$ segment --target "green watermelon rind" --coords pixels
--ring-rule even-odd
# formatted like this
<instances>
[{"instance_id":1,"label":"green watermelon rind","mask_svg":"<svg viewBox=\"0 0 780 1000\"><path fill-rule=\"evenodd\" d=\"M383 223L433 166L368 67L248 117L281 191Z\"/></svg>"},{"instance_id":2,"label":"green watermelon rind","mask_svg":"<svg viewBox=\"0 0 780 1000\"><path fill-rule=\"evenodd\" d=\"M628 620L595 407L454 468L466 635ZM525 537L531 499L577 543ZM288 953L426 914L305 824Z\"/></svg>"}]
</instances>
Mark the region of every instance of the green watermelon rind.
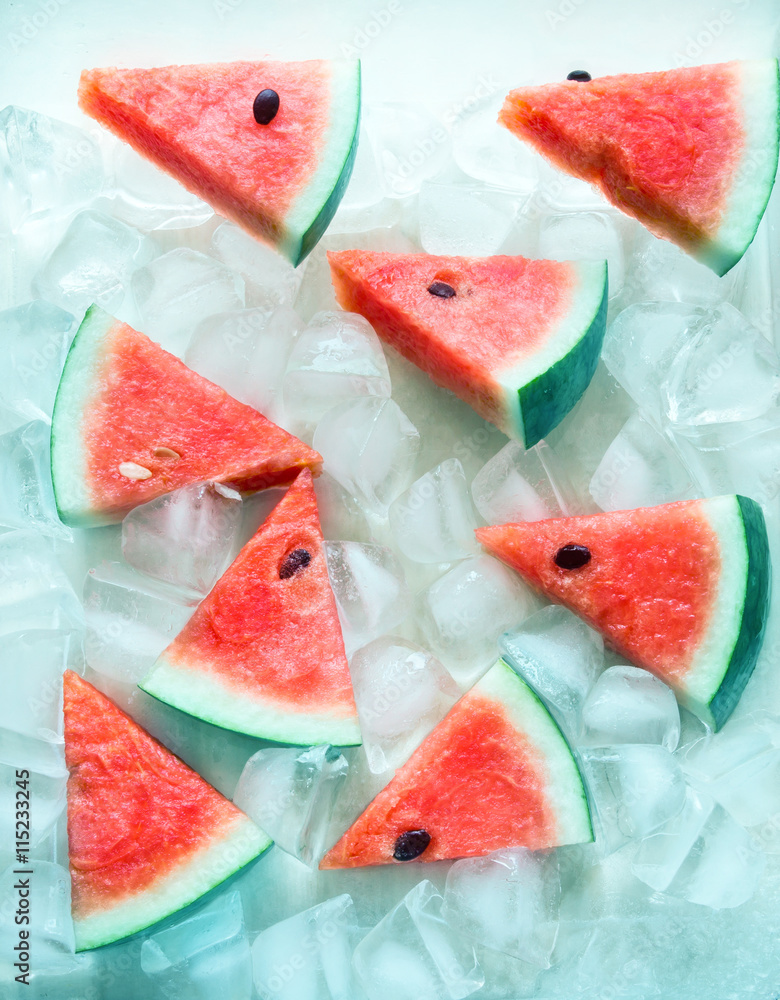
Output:
<instances>
[{"instance_id":1,"label":"green watermelon rind","mask_svg":"<svg viewBox=\"0 0 780 1000\"><path fill-rule=\"evenodd\" d=\"M72 527L92 527L111 523L116 519L109 516L102 517L95 511L87 489L86 460L82 427L83 421L94 386L99 379L100 368L104 355L105 336L115 322L114 318L96 305L92 305L87 311L77 331L67 354L53 409L51 432L51 469L54 498L58 514L62 522Z\"/></svg>"},{"instance_id":2,"label":"green watermelon rind","mask_svg":"<svg viewBox=\"0 0 780 1000\"><path fill-rule=\"evenodd\" d=\"M309 746L328 742L335 746L359 746L362 741L357 717L336 718L327 714L307 712L305 703L301 702L301 713L293 713L282 707L238 697L235 691L220 684L216 676L195 668L187 673L186 684L182 682L182 666L170 663L164 652L158 659L149 674L137 685L154 698L219 728L256 737L299 746Z\"/></svg>"},{"instance_id":3,"label":"green watermelon rind","mask_svg":"<svg viewBox=\"0 0 780 1000\"><path fill-rule=\"evenodd\" d=\"M332 220L350 180L357 152L361 104L361 67L358 61L333 61L332 91L330 106L336 113L331 121L326 147L322 154L319 168L311 181L295 200L284 220L284 233L278 248L296 267L304 260L317 244Z\"/></svg>"},{"instance_id":4,"label":"green watermelon rind","mask_svg":"<svg viewBox=\"0 0 780 1000\"><path fill-rule=\"evenodd\" d=\"M727 205L714 238L689 249L694 256L721 276L728 272L742 257L754 239L771 194L777 170L780 147L780 69L777 58L741 61L742 125L746 133L743 154L737 167L731 189L727 196Z\"/></svg>"},{"instance_id":5,"label":"green watermelon rind","mask_svg":"<svg viewBox=\"0 0 780 1000\"><path fill-rule=\"evenodd\" d=\"M725 652L709 679L709 687L690 696L691 677L686 678L686 691L677 694L682 702L716 730L722 726L734 709L754 669L762 643L767 620L771 580L771 569L766 525L761 507L752 499L737 495L716 499L729 502L730 512L725 503L723 521L714 524L720 538L725 580L724 601L733 611L733 618L720 630L721 621L715 620L714 647ZM735 571L734 562L738 576L736 595L729 581ZM712 613L719 618L717 607ZM715 501L709 501L710 512Z\"/></svg>"},{"instance_id":6,"label":"green watermelon rind","mask_svg":"<svg viewBox=\"0 0 780 1000\"><path fill-rule=\"evenodd\" d=\"M543 757L547 773L546 798L557 810L556 817L559 835L555 846L592 842L594 838L593 827L586 786L574 753L558 724L543 701L529 684L505 659L501 657L475 686L474 690L501 703L516 728Z\"/></svg>"},{"instance_id":7,"label":"green watermelon rind","mask_svg":"<svg viewBox=\"0 0 780 1000\"><path fill-rule=\"evenodd\" d=\"M209 844L192 858L186 860L148 887L138 890L112 907L102 907L86 918L74 919L76 953L108 945L140 932L194 902L256 860L272 846L272 840L249 817L241 816L237 822L232 823L228 831L214 833Z\"/></svg>"},{"instance_id":8,"label":"green watermelon rind","mask_svg":"<svg viewBox=\"0 0 780 1000\"><path fill-rule=\"evenodd\" d=\"M608 274L607 263L582 261L577 264L581 283L575 295L575 299L560 328L550 337L547 347L558 352L559 358L516 391L519 405L518 429L526 448L530 448L541 440L560 423L582 396L591 381L598 362L605 334L608 299ZM502 375L501 382L506 385L506 377ZM538 359L534 358L531 363L538 364ZM517 406L509 410L517 413Z\"/></svg>"}]
</instances>

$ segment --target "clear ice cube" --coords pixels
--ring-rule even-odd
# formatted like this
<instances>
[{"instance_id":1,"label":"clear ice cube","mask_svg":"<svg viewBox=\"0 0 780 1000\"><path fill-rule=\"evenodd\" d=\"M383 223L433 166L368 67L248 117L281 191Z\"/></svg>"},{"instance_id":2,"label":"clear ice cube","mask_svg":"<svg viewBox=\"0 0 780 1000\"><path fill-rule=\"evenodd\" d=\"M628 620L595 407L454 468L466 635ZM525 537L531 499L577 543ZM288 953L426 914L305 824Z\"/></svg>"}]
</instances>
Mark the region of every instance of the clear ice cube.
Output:
<instances>
[{"instance_id":1,"label":"clear ice cube","mask_svg":"<svg viewBox=\"0 0 780 1000\"><path fill-rule=\"evenodd\" d=\"M385 517L389 506L408 484L411 479L414 461L420 446L420 434L393 400L376 397L360 397L339 405L328 411L319 423L314 435L313 446L322 456L330 475L372 512Z\"/></svg>"},{"instance_id":2,"label":"clear ice cube","mask_svg":"<svg viewBox=\"0 0 780 1000\"><path fill-rule=\"evenodd\" d=\"M65 811L67 775L63 759L58 773L44 773L37 771L31 766L32 762L27 760L28 767L23 767L18 763L10 764L0 760L0 834L2 838L0 849L0 865L9 865L13 868L23 867L16 859L15 848L17 836L15 811L18 791L30 797L18 800L29 804L29 848L33 851L51 835L53 828Z\"/></svg>"},{"instance_id":3,"label":"clear ice cube","mask_svg":"<svg viewBox=\"0 0 780 1000\"><path fill-rule=\"evenodd\" d=\"M140 945L141 969L168 1000L211 1000L217 995L223 995L231 1000L252 1000L252 958L245 930L240 893L235 891L219 895L179 922L146 938Z\"/></svg>"},{"instance_id":4,"label":"clear ice cube","mask_svg":"<svg viewBox=\"0 0 780 1000\"><path fill-rule=\"evenodd\" d=\"M213 233L210 252L231 270L241 275L245 283L247 305L271 311L282 305L291 306L300 287L304 270L295 268L280 254L256 240L238 227L225 221Z\"/></svg>"},{"instance_id":5,"label":"clear ice cube","mask_svg":"<svg viewBox=\"0 0 780 1000\"><path fill-rule=\"evenodd\" d=\"M387 365L379 339L368 321L358 314L330 311L322 311L313 316L292 347L283 386L285 412L303 426L317 423L325 413L339 403L362 396L390 397L391 388Z\"/></svg>"},{"instance_id":6,"label":"clear ice cube","mask_svg":"<svg viewBox=\"0 0 780 1000\"><path fill-rule=\"evenodd\" d=\"M3 381L0 387L0 433L6 433L29 421L41 419L50 420L60 375L73 331L74 317L57 306L40 299L0 313L0 339L6 350Z\"/></svg>"},{"instance_id":7,"label":"clear ice cube","mask_svg":"<svg viewBox=\"0 0 780 1000\"><path fill-rule=\"evenodd\" d=\"M475 505L485 520L491 524L539 520L552 517L570 516L579 512L579 504L563 467L552 449L543 441L527 451L518 442L510 441L477 473L472 483L472 494Z\"/></svg>"},{"instance_id":8,"label":"clear ice cube","mask_svg":"<svg viewBox=\"0 0 780 1000\"><path fill-rule=\"evenodd\" d=\"M496 119L502 101L491 101L489 106L459 119L453 128L452 137L454 159L464 174L486 185L517 191L526 194L531 192L536 182L538 170L537 158L534 152L505 129L496 127Z\"/></svg>"},{"instance_id":9,"label":"clear ice cube","mask_svg":"<svg viewBox=\"0 0 780 1000\"><path fill-rule=\"evenodd\" d=\"M69 970L75 967L74 950L75 946L70 901L71 878L68 870L56 864L37 860L32 864L10 866L0 877L0 896L6 903L0 910L0 951L10 966L9 956L14 955L14 947L20 943L20 928L29 931L30 969L44 969L48 972ZM16 924L16 908L30 916L29 925ZM27 881L28 896L24 897L25 905L20 894L13 886L21 881ZM17 902L17 907L9 905L12 901Z\"/></svg>"},{"instance_id":10,"label":"clear ice cube","mask_svg":"<svg viewBox=\"0 0 780 1000\"><path fill-rule=\"evenodd\" d=\"M498 636L509 629L517 627L535 608L535 598L513 572L491 557L484 554L461 562L435 582L422 597L422 628L430 647L440 658L462 688L471 686L496 660Z\"/></svg>"},{"instance_id":11,"label":"clear ice cube","mask_svg":"<svg viewBox=\"0 0 780 1000\"><path fill-rule=\"evenodd\" d=\"M163 582L200 595L205 595L223 572L236 548L242 513L241 496L233 490L220 484L202 483L189 485L134 508L122 522L122 553L128 564L143 573Z\"/></svg>"},{"instance_id":12,"label":"clear ice cube","mask_svg":"<svg viewBox=\"0 0 780 1000\"><path fill-rule=\"evenodd\" d=\"M522 200L513 193L476 186L435 182L423 182L419 196L419 213L420 239L423 250L428 253L445 255L484 256L498 253L510 234Z\"/></svg>"},{"instance_id":13,"label":"clear ice cube","mask_svg":"<svg viewBox=\"0 0 780 1000\"><path fill-rule=\"evenodd\" d=\"M352 952L360 934L353 902L349 894L341 894L269 927L256 936L251 948L255 989L262 1000L360 1000L351 965Z\"/></svg>"},{"instance_id":14,"label":"clear ice cube","mask_svg":"<svg viewBox=\"0 0 780 1000\"><path fill-rule=\"evenodd\" d=\"M538 258L562 261L579 260L608 260L608 285L610 298L616 297L622 290L625 270L623 245L619 228L611 214L600 212L568 212L543 218L540 227L538 250Z\"/></svg>"},{"instance_id":15,"label":"clear ice cube","mask_svg":"<svg viewBox=\"0 0 780 1000\"><path fill-rule=\"evenodd\" d=\"M348 657L357 649L400 624L409 613L411 601L403 570L392 550L382 546L351 541L326 541L325 548L329 578L335 597Z\"/></svg>"},{"instance_id":16,"label":"clear ice cube","mask_svg":"<svg viewBox=\"0 0 780 1000\"><path fill-rule=\"evenodd\" d=\"M105 563L88 571L84 584L83 597L86 622L86 656L89 666L108 677L128 683L138 683L152 666L159 655L183 627L193 611L191 596L164 586L120 563Z\"/></svg>"},{"instance_id":17,"label":"clear ice cube","mask_svg":"<svg viewBox=\"0 0 780 1000\"><path fill-rule=\"evenodd\" d=\"M624 510L657 505L695 497L699 494L692 474L669 439L639 413L635 413L629 419L607 449L591 480L589 490L594 501L603 511Z\"/></svg>"},{"instance_id":18,"label":"clear ice cube","mask_svg":"<svg viewBox=\"0 0 780 1000\"><path fill-rule=\"evenodd\" d=\"M631 278L627 290L635 300L676 301L699 305L709 305L728 298L732 291L734 283L733 272L719 278L707 265L696 260L683 250L666 240L658 238L643 230L637 234L637 244L630 262Z\"/></svg>"},{"instance_id":19,"label":"clear ice cube","mask_svg":"<svg viewBox=\"0 0 780 1000\"><path fill-rule=\"evenodd\" d=\"M443 899L427 878L413 888L360 942L354 952L353 965L369 1000L419 1000L422 996L429 1000L460 1000L474 992L484 983L484 977L477 962L473 946L451 928L442 914Z\"/></svg>"},{"instance_id":20,"label":"clear ice cube","mask_svg":"<svg viewBox=\"0 0 780 1000\"><path fill-rule=\"evenodd\" d=\"M440 120L421 106L390 102L372 104L366 117L366 130L374 150L377 164L386 195L393 198L403 197L417 192L423 180L434 176L446 164L451 152L450 137Z\"/></svg>"},{"instance_id":21,"label":"clear ice cube","mask_svg":"<svg viewBox=\"0 0 780 1000\"><path fill-rule=\"evenodd\" d=\"M680 719L678 706L673 692L668 686L648 671L630 665L618 665L607 668L598 679L586 699L583 708L584 739L590 746L605 746L618 743L659 744L671 752L678 746L680 732Z\"/></svg>"},{"instance_id":22,"label":"clear ice cube","mask_svg":"<svg viewBox=\"0 0 780 1000\"><path fill-rule=\"evenodd\" d=\"M548 606L527 618L518 629L504 634L499 641L500 649L544 700L570 739L578 738L581 727L582 706L604 665L604 648L601 636L570 611L560 606Z\"/></svg>"},{"instance_id":23,"label":"clear ice cube","mask_svg":"<svg viewBox=\"0 0 780 1000\"><path fill-rule=\"evenodd\" d=\"M350 660L350 670L364 747L371 771L380 774L405 762L412 752L447 713L460 696L460 690L452 677L434 656L413 642L393 636L382 636L357 651Z\"/></svg>"},{"instance_id":24,"label":"clear ice cube","mask_svg":"<svg viewBox=\"0 0 780 1000\"><path fill-rule=\"evenodd\" d=\"M395 541L401 552L412 561L426 563L440 563L461 559L480 551L473 532L477 524L463 466L458 459L449 458L413 483L411 487L395 500L389 510L389 518Z\"/></svg>"},{"instance_id":25,"label":"clear ice cube","mask_svg":"<svg viewBox=\"0 0 780 1000\"><path fill-rule=\"evenodd\" d=\"M82 607L57 557L53 542L32 530L14 530L0 535L0 634L41 629L45 630L80 631L85 626Z\"/></svg>"},{"instance_id":26,"label":"clear ice cube","mask_svg":"<svg viewBox=\"0 0 780 1000\"><path fill-rule=\"evenodd\" d=\"M164 254L135 272L132 279L132 290L135 304L141 318L141 329L150 337L172 353L182 357L196 327L208 316L242 309L244 305L244 280L222 264L204 254L186 247L178 247Z\"/></svg>"},{"instance_id":27,"label":"clear ice cube","mask_svg":"<svg viewBox=\"0 0 780 1000\"><path fill-rule=\"evenodd\" d=\"M4 470L3 488L0 492L0 525L10 528L34 528L45 535L57 538L71 539L72 531L60 521L54 497L51 474L50 437L50 425L48 420L39 419L23 425L10 432L0 436L0 464Z\"/></svg>"},{"instance_id":28,"label":"clear ice cube","mask_svg":"<svg viewBox=\"0 0 780 1000\"><path fill-rule=\"evenodd\" d=\"M557 932L561 887L557 859L554 852L534 852L515 848L503 850L482 858L469 858L455 862L448 872L443 909L444 918L467 939L541 967L549 967Z\"/></svg>"},{"instance_id":29,"label":"clear ice cube","mask_svg":"<svg viewBox=\"0 0 780 1000\"><path fill-rule=\"evenodd\" d=\"M88 210L80 213L73 219L60 242L53 250L34 280L33 287L36 296L47 300L80 317L93 302L113 314L122 306L134 269L151 258L153 249L139 232L116 219L97 211Z\"/></svg>"}]
</instances>

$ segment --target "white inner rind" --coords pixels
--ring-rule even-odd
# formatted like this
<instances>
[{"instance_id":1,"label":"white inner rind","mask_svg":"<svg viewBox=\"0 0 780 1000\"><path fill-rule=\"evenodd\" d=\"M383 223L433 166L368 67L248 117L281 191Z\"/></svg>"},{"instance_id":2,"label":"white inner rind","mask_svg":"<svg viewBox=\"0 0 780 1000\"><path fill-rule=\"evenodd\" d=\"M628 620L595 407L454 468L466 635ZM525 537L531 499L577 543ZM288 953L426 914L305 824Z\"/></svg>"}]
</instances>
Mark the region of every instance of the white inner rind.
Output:
<instances>
[{"instance_id":1,"label":"white inner rind","mask_svg":"<svg viewBox=\"0 0 780 1000\"><path fill-rule=\"evenodd\" d=\"M245 815L239 814L230 818L223 829L210 833L208 843L195 854L149 885L130 895L125 896L110 908L102 908L84 918L74 918L76 950L81 951L97 947L118 940L145 928L187 905L224 880L268 848L273 841Z\"/></svg>"},{"instance_id":2,"label":"white inner rind","mask_svg":"<svg viewBox=\"0 0 780 1000\"><path fill-rule=\"evenodd\" d=\"M94 304L88 311L77 333L66 360L53 411L51 457L53 487L60 516L68 524L74 526L92 526L108 522L95 514L88 486L87 465L87 454L85 446L84 420L100 377L100 368L105 355L105 336L116 320Z\"/></svg>"},{"instance_id":3,"label":"white inner rind","mask_svg":"<svg viewBox=\"0 0 780 1000\"><path fill-rule=\"evenodd\" d=\"M303 237L323 208L340 177L353 142L358 140L355 135L359 119L360 103L360 61L333 60L330 84L329 117L325 144L319 157L319 164L314 174L292 204L285 218L285 232L279 248L294 261L298 258Z\"/></svg>"},{"instance_id":4,"label":"white inner rind","mask_svg":"<svg viewBox=\"0 0 780 1000\"><path fill-rule=\"evenodd\" d=\"M506 416L500 429L512 437L516 436L517 428L524 432L520 401L519 390L549 369L573 350L587 333L601 305L607 280L607 261L577 261L570 263L576 279L572 289L569 307L557 327L549 331L536 352L508 368L495 373L496 382L503 392Z\"/></svg>"},{"instance_id":5,"label":"white inner rind","mask_svg":"<svg viewBox=\"0 0 780 1000\"><path fill-rule=\"evenodd\" d=\"M736 496L724 496L702 501L701 510L705 513L713 532L717 535L721 562L716 594L707 631L698 646L684 677L674 680L680 702L712 725L713 720L709 705L719 689L730 664L731 657L741 629L748 584L749 553L744 524Z\"/></svg>"},{"instance_id":6,"label":"white inner rind","mask_svg":"<svg viewBox=\"0 0 780 1000\"><path fill-rule=\"evenodd\" d=\"M139 686L154 697L194 716L226 729L274 740L305 745L328 743L343 746L360 744L361 736L357 716L338 717L328 713L314 711L305 702L301 703L299 712L289 711L270 702L265 703L222 682L216 674L193 667L181 667L172 662L163 654Z\"/></svg>"},{"instance_id":7,"label":"white inner rind","mask_svg":"<svg viewBox=\"0 0 780 1000\"><path fill-rule=\"evenodd\" d=\"M472 690L500 703L512 724L532 746L544 762L546 783L544 789L547 806L555 815L557 830L556 844L550 846L589 842L593 839L592 829L586 795L580 773L569 746L558 727L543 704L520 676L502 660L498 661Z\"/></svg>"},{"instance_id":8,"label":"white inner rind","mask_svg":"<svg viewBox=\"0 0 780 1000\"><path fill-rule=\"evenodd\" d=\"M723 273L740 258L751 241L772 187L776 173L778 152L778 117L780 96L778 90L778 64L776 59L739 61L736 83L740 100L740 117L744 135L742 154L725 206L721 222L713 241L703 246L697 256L719 273Z\"/></svg>"}]
</instances>

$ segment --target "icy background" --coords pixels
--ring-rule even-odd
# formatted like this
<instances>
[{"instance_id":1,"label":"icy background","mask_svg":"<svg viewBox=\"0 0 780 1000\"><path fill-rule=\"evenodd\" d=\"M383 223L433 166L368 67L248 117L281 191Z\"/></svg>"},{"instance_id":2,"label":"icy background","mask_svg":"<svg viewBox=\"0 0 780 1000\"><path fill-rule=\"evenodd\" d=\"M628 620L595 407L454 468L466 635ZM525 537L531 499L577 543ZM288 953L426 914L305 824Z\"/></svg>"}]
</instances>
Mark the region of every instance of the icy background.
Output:
<instances>
[{"instance_id":1,"label":"icy background","mask_svg":"<svg viewBox=\"0 0 780 1000\"><path fill-rule=\"evenodd\" d=\"M744 261L721 279L612 210L588 188L551 170L493 123L504 93L520 83L562 78L574 67L600 74L777 53L777 13L770 2L654 4L652 22L613 0L442 6L430 0L340 4L337 19L325 5L224 0L115 6L69 0L24 0L0 11L3 75L0 118L0 462L0 618L3 697L0 731L0 976L11 984L11 805L15 767L33 772L34 987L2 995L69 1000L214 1000L398 1000L478 998L775 998L780 992L780 621L775 609L755 674L728 726L714 737L678 706L665 685L605 653L600 638L565 610L547 606L472 541L475 525L638 506L739 490L764 505L776 565L780 565L780 363L777 355L780 207L777 193ZM241 499L204 483L136 509L119 528L65 529L54 511L48 464L49 421L59 373L72 335L92 300L148 333L203 374L319 448L328 471L316 482L328 555L366 739L364 749L288 748L216 730L149 698L134 686L282 493ZM267 51L280 58L362 57L365 117L353 180L325 239L297 272L78 114L74 92L81 67L257 58ZM365 321L337 310L324 250L356 246L449 253L608 258L612 293L603 361L581 403L546 440L526 453L379 342ZM266 828L278 843L257 864L200 903L124 943L75 957L69 915L60 674L74 665ZM490 666L500 648L543 696L579 756L592 798L596 843L535 855L518 849L462 862L318 873L317 860L466 688Z\"/></svg>"}]
</instances>

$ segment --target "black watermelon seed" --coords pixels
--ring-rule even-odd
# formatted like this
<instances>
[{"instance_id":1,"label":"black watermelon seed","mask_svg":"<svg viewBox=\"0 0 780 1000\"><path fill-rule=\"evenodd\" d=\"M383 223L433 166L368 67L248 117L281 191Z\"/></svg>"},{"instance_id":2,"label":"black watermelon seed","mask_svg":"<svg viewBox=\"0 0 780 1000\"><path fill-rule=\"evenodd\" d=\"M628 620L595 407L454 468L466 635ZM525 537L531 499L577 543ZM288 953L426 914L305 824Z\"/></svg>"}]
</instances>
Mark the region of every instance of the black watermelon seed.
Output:
<instances>
[{"instance_id":1,"label":"black watermelon seed","mask_svg":"<svg viewBox=\"0 0 780 1000\"><path fill-rule=\"evenodd\" d=\"M557 552L554 558L555 563L561 568L569 570L578 569L586 565L591 560L591 554L589 549L583 545L571 543L563 546Z\"/></svg>"},{"instance_id":2,"label":"black watermelon seed","mask_svg":"<svg viewBox=\"0 0 780 1000\"><path fill-rule=\"evenodd\" d=\"M257 94L254 100L253 107L254 118L258 124L265 125L269 124L275 117L278 112L280 104L280 99L278 93L272 89L264 89Z\"/></svg>"},{"instance_id":3,"label":"black watermelon seed","mask_svg":"<svg viewBox=\"0 0 780 1000\"><path fill-rule=\"evenodd\" d=\"M430 843L431 837L427 831L423 830L414 830L402 833L396 840L393 857L396 861L403 862L414 860L424 852Z\"/></svg>"},{"instance_id":4,"label":"black watermelon seed","mask_svg":"<svg viewBox=\"0 0 780 1000\"><path fill-rule=\"evenodd\" d=\"M429 285L427 290L432 295L443 298L450 298L456 295L455 289L450 285L442 281L435 280Z\"/></svg>"},{"instance_id":5,"label":"black watermelon seed","mask_svg":"<svg viewBox=\"0 0 780 1000\"><path fill-rule=\"evenodd\" d=\"M588 82L592 80L590 73L584 70L574 70L569 73L566 79L570 81L583 82Z\"/></svg>"},{"instance_id":6,"label":"black watermelon seed","mask_svg":"<svg viewBox=\"0 0 780 1000\"><path fill-rule=\"evenodd\" d=\"M288 553L281 565L279 571L279 575L280 579L287 579L293 576L308 565L311 560L311 555L306 549L296 549Z\"/></svg>"}]
</instances>

